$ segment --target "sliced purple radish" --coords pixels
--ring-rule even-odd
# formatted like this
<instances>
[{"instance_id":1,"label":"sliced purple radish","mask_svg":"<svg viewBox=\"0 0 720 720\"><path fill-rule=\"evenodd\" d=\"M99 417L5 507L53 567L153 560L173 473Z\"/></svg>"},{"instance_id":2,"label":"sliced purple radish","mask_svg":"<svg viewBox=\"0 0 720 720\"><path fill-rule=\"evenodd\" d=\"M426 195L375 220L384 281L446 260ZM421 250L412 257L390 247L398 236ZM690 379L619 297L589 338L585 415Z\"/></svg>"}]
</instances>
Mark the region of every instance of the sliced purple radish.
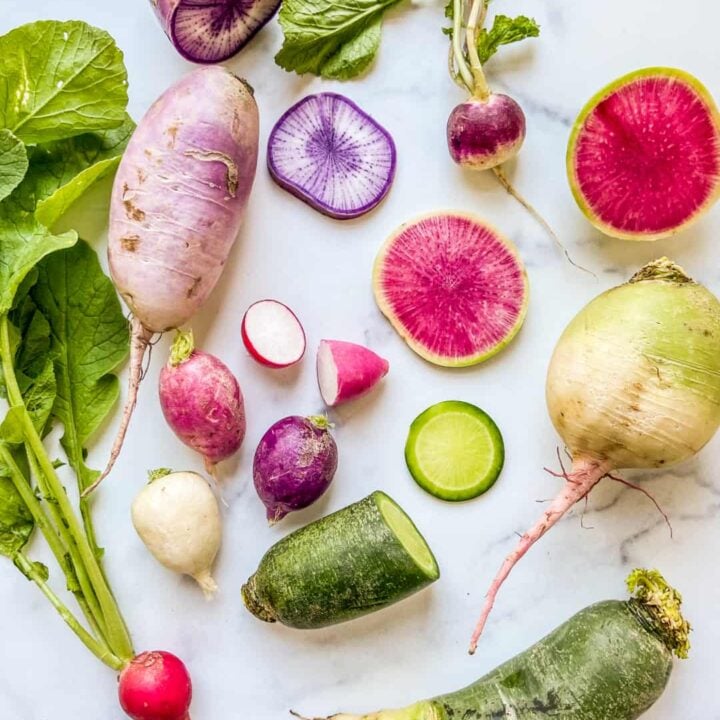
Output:
<instances>
[{"instance_id":1,"label":"sliced purple radish","mask_svg":"<svg viewBox=\"0 0 720 720\"><path fill-rule=\"evenodd\" d=\"M322 340L317 353L317 377L321 395L325 404L331 407L336 406L364 395L371 391L387 373L389 369L389 362L362 345L338 340Z\"/></svg>"},{"instance_id":2,"label":"sliced purple radish","mask_svg":"<svg viewBox=\"0 0 720 720\"><path fill-rule=\"evenodd\" d=\"M348 219L360 216L376 207L388 192L394 178L396 166L396 151L394 142L387 131L349 99L334 93L322 93L305 97L283 114L271 132L268 144L268 168L273 179L282 187L325 215L339 219Z\"/></svg>"},{"instance_id":3,"label":"sliced purple radish","mask_svg":"<svg viewBox=\"0 0 720 720\"><path fill-rule=\"evenodd\" d=\"M296 315L285 304L269 299L256 302L247 310L243 318L241 330L242 338L246 348L254 359L265 366L278 369L288 367L300 361L304 354L306 346L306 340L303 328Z\"/></svg>"},{"instance_id":4,"label":"sliced purple radish","mask_svg":"<svg viewBox=\"0 0 720 720\"><path fill-rule=\"evenodd\" d=\"M274 15L282 0L150 0L165 32L179 53L191 62L212 64L226 60L241 50L251 39Z\"/></svg>"},{"instance_id":5,"label":"sliced purple radish","mask_svg":"<svg viewBox=\"0 0 720 720\"><path fill-rule=\"evenodd\" d=\"M459 367L477 364L497 353L513 339L524 321L528 299L528 283L524 266L514 245L481 219L461 212L440 212L421 216L403 225L385 242L376 259L373 274L373 285L377 305L399 334L418 355L435 364L450 367Z\"/></svg>"},{"instance_id":6,"label":"sliced purple radish","mask_svg":"<svg viewBox=\"0 0 720 720\"><path fill-rule=\"evenodd\" d=\"M568 144L567 169L571 189L578 205L593 225L606 234L620 239L653 240L672 235L700 217L720 197L720 118L716 104L705 87L693 76L683 71L670 68L645 68L621 77L596 94L583 109L576 121Z\"/></svg>"}]
</instances>

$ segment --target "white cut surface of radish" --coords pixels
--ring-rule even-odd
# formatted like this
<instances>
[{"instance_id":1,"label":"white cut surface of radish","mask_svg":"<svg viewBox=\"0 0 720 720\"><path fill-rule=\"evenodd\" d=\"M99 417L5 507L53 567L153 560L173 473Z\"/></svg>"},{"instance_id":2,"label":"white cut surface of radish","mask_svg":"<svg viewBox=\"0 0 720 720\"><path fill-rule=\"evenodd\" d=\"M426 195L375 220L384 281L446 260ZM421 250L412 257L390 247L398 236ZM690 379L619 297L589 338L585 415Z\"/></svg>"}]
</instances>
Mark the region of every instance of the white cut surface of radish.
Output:
<instances>
[{"instance_id":1,"label":"white cut surface of radish","mask_svg":"<svg viewBox=\"0 0 720 720\"><path fill-rule=\"evenodd\" d=\"M249 345L248 350L258 359L275 366L286 367L299 361L305 352L306 342L304 331L297 317L287 306L275 300L264 300L255 303L249 308L243 321L244 338Z\"/></svg>"},{"instance_id":2,"label":"white cut surface of radish","mask_svg":"<svg viewBox=\"0 0 720 720\"><path fill-rule=\"evenodd\" d=\"M317 372L319 388L324 402L329 406L333 406L337 400L339 388L338 375L338 369L332 353L330 345L326 343L321 343L318 350L317 363Z\"/></svg>"}]
</instances>

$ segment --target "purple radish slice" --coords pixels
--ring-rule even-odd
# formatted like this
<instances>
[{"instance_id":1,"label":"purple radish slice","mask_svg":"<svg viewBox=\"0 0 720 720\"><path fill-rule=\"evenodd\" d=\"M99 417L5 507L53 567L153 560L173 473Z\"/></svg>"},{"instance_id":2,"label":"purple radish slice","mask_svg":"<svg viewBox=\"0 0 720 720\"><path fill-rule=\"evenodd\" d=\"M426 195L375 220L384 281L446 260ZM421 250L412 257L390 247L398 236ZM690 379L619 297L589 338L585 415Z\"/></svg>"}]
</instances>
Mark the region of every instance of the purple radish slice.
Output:
<instances>
[{"instance_id":1,"label":"purple radish slice","mask_svg":"<svg viewBox=\"0 0 720 720\"><path fill-rule=\"evenodd\" d=\"M568 145L567 172L573 194L581 210L595 227L611 237L634 240L654 240L674 234L702 216L720 196L720 117L717 106L707 90L697 79L682 70L661 67L642 69L623 76L603 89L588 102L576 120Z\"/></svg>"},{"instance_id":2,"label":"purple radish slice","mask_svg":"<svg viewBox=\"0 0 720 720\"><path fill-rule=\"evenodd\" d=\"M477 364L496 354L515 337L525 318L528 299L528 281L522 260L511 242L478 217L458 212L440 212L421 216L403 225L388 238L375 259L373 285L377 305L398 333L417 354L432 363L448 367L459 367Z\"/></svg>"},{"instance_id":3,"label":"purple radish slice","mask_svg":"<svg viewBox=\"0 0 720 720\"><path fill-rule=\"evenodd\" d=\"M282 0L150 0L166 34L179 53L190 62L213 64L224 61L239 52L276 13Z\"/></svg>"},{"instance_id":4,"label":"purple radish slice","mask_svg":"<svg viewBox=\"0 0 720 720\"><path fill-rule=\"evenodd\" d=\"M348 219L360 216L376 207L387 194L393 181L396 168L396 148L390 134L372 118L346 97L335 93L321 93L305 97L283 114L272 130L268 144L268 169L275 182L320 212L336 219Z\"/></svg>"},{"instance_id":5,"label":"purple radish slice","mask_svg":"<svg viewBox=\"0 0 720 720\"><path fill-rule=\"evenodd\" d=\"M288 367L299 362L305 353L306 343L305 333L299 320L292 310L282 303L269 299L256 302L248 308L243 318L241 332L244 345L252 357L261 364L271 368L279 369Z\"/></svg>"}]
</instances>

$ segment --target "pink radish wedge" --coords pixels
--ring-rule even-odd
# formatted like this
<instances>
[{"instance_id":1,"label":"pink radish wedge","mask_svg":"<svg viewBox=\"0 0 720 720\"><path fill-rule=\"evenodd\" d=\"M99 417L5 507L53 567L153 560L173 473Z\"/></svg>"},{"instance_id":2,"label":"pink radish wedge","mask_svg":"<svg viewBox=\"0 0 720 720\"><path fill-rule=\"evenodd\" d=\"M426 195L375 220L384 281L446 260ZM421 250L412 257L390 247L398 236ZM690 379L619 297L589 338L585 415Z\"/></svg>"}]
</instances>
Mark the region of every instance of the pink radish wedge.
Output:
<instances>
[{"instance_id":1,"label":"pink radish wedge","mask_svg":"<svg viewBox=\"0 0 720 720\"><path fill-rule=\"evenodd\" d=\"M305 353L306 340L303 328L296 315L285 304L270 299L259 301L250 306L243 318L241 330L242 338L246 348L252 357L261 364L274 369L286 368L299 362Z\"/></svg>"},{"instance_id":2,"label":"pink radish wedge","mask_svg":"<svg viewBox=\"0 0 720 720\"><path fill-rule=\"evenodd\" d=\"M325 404L331 407L336 406L364 395L374 388L389 370L389 362L362 345L338 340L322 340L317 353L317 374L320 391Z\"/></svg>"}]
</instances>

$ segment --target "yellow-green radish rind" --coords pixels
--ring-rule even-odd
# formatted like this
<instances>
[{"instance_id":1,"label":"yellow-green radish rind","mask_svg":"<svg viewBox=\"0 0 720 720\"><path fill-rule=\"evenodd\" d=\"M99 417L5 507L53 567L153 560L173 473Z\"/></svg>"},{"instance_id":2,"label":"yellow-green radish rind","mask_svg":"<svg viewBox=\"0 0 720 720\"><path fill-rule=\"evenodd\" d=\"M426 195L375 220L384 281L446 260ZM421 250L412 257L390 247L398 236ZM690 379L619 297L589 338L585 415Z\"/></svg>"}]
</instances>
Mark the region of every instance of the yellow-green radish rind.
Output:
<instances>
[{"instance_id":1,"label":"yellow-green radish rind","mask_svg":"<svg viewBox=\"0 0 720 720\"><path fill-rule=\"evenodd\" d=\"M652 241L675 234L699 219L720 198L720 113L713 98L702 83L686 71L665 67L648 67L626 74L597 92L583 108L575 122L568 142L566 165L569 184L577 205L593 226L608 236L626 240ZM594 205L579 176L579 143L588 136L587 128L591 117L598 112L602 107L602 117L596 114L595 140L589 140L582 152L590 155L591 163L612 162L612 143L622 145L624 138L640 129L643 137L635 137L618 159L620 174L598 170L595 184L603 200L616 203L617 221L609 217L609 209L603 210ZM633 92L641 93L646 86L639 85L655 79L658 88L665 82L664 102L660 102L660 90L654 89L659 98L654 105L648 101L640 104L625 125L618 111L624 108L618 99L624 90L627 96L625 102L630 104ZM682 198L683 181L705 182L707 186L695 190L704 195L694 206L691 198L685 209L677 206ZM671 124L673 110L678 114L683 111L697 111L708 118L705 123L679 121L674 129ZM682 167L681 160L671 154L674 149L684 147L685 151L694 142L698 153L690 155L692 166ZM698 132L701 124L704 136L683 138L682 133ZM650 163L651 175L644 183L640 179ZM661 114L657 119L647 118L653 107ZM643 111L647 120L637 127L639 111ZM668 102L668 96L678 90L676 103ZM653 184L661 183L657 197L653 197ZM656 131L654 142L648 145L647 136ZM679 108L681 99L690 103L691 107ZM683 176L683 169L694 172L694 176ZM643 208L639 203L644 199L648 207ZM680 185L674 191L666 185ZM680 155L687 161L686 151ZM668 138L667 132L676 134Z\"/></svg>"},{"instance_id":2,"label":"yellow-green radish rind","mask_svg":"<svg viewBox=\"0 0 720 720\"><path fill-rule=\"evenodd\" d=\"M474 405L461 401L444 401L431 406L417 417L411 424L405 448L405 460L412 477L418 485L433 496L446 501L462 501L472 499L484 493L495 483L503 468L505 455L503 438L496 424L489 415Z\"/></svg>"}]
</instances>

